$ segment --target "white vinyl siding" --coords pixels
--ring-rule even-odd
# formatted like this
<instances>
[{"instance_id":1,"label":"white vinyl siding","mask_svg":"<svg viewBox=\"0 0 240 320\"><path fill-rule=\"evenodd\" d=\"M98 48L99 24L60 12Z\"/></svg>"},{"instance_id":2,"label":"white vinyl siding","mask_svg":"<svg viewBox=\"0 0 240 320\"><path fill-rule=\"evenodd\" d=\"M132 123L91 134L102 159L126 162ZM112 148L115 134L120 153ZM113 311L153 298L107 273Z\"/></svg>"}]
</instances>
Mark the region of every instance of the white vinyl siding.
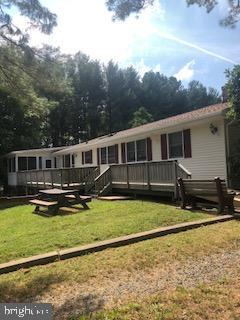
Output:
<instances>
[{"instance_id":1,"label":"white vinyl siding","mask_svg":"<svg viewBox=\"0 0 240 320\"><path fill-rule=\"evenodd\" d=\"M182 164L186 169L192 173L192 179L212 179L218 176L225 179L227 177L226 160L225 139L224 124L224 120L217 120L210 120L206 123L199 125L189 125L185 128L179 128L179 130L164 131L160 131L158 136L156 133L152 138L153 161L161 161L161 149L160 134L165 133L167 134L175 131L179 131L188 128L191 130L191 138L192 158L177 158L180 164ZM209 127L211 123L218 127L218 132L213 135L210 130Z\"/></svg>"}]
</instances>

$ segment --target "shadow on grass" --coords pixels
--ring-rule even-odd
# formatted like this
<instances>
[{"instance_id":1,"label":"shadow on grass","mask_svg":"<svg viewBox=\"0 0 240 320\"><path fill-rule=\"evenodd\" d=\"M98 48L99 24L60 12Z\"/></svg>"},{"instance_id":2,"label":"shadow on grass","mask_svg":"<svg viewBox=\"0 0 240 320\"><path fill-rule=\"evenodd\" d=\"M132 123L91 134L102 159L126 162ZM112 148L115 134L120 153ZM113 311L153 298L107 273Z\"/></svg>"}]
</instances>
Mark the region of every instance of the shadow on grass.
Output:
<instances>
[{"instance_id":1,"label":"shadow on grass","mask_svg":"<svg viewBox=\"0 0 240 320\"><path fill-rule=\"evenodd\" d=\"M73 319L71 320L79 319L80 316L86 316L91 314L91 313L99 311L103 309L104 305L104 299L99 296L91 294L84 295L84 292L83 294L75 297L71 299L65 301L61 306L57 307L54 308L54 319Z\"/></svg>"},{"instance_id":2,"label":"shadow on grass","mask_svg":"<svg viewBox=\"0 0 240 320\"><path fill-rule=\"evenodd\" d=\"M47 291L50 286L54 284L58 284L66 279L63 274L59 275L51 274L47 274L49 275L44 275L36 276L28 281L24 282L24 284L20 283L16 280L8 281L4 281L0 282L0 303L21 302L29 302L34 301L36 297Z\"/></svg>"},{"instance_id":3,"label":"shadow on grass","mask_svg":"<svg viewBox=\"0 0 240 320\"><path fill-rule=\"evenodd\" d=\"M1 201L0 204L0 213L3 210L12 208L22 206L28 205L28 202L14 201Z\"/></svg>"}]
</instances>

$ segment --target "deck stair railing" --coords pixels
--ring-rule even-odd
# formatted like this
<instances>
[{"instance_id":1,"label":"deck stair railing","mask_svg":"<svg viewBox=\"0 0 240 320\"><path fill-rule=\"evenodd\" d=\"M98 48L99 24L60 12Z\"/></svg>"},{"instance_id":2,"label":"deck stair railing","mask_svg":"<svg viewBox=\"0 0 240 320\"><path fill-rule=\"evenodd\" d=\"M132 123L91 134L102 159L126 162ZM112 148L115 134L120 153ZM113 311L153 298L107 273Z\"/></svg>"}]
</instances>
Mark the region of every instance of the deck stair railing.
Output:
<instances>
[{"instance_id":1,"label":"deck stair railing","mask_svg":"<svg viewBox=\"0 0 240 320\"><path fill-rule=\"evenodd\" d=\"M111 166L110 166L99 175L95 180L95 192L97 195L101 195L102 196L111 193L112 185L112 177L111 172L112 170Z\"/></svg>"},{"instance_id":2,"label":"deck stair railing","mask_svg":"<svg viewBox=\"0 0 240 320\"><path fill-rule=\"evenodd\" d=\"M93 170L86 178L85 180L85 184L84 189L86 195L88 193L95 188L95 180L100 174L100 168L99 166Z\"/></svg>"}]
</instances>

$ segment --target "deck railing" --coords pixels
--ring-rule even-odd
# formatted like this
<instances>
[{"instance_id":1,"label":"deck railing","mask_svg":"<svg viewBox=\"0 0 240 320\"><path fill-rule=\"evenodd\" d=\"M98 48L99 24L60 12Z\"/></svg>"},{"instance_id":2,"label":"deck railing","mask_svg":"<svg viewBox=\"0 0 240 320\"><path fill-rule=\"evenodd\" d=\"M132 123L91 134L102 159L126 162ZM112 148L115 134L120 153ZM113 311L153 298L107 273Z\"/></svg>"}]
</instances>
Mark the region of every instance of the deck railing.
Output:
<instances>
[{"instance_id":1,"label":"deck railing","mask_svg":"<svg viewBox=\"0 0 240 320\"><path fill-rule=\"evenodd\" d=\"M113 187L120 188L133 189L152 190L172 191L177 198L178 189L177 191L177 178L180 177L188 178L192 176L185 168L176 161L160 161L158 162L148 162L128 164L112 165L111 168L111 178Z\"/></svg>"},{"instance_id":2,"label":"deck railing","mask_svg":"<svg viewBox=\"0 0 240 320\"><path fill-rule=\"evenodd\" d=\"M84 168L75 168L53 169L39 170L25 171L21 171L17 173L17 182L19 186L28 186L40 188L59 187L63 188L64 187L69 187L69 186L73 187L79 185L83 185L88 176L97 168L95 167L88 167Z\"/></svg>"}]
</instances>

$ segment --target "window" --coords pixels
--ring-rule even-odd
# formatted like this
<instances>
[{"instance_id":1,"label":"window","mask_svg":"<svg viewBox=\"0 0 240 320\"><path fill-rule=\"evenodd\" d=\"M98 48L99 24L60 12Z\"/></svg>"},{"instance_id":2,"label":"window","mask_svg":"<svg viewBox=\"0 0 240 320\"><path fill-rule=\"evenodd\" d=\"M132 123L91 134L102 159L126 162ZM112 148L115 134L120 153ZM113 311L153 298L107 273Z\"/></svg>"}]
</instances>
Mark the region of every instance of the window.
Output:
<instances>
[{"instance_id":1,"label":"window","mask_svg":"<svg viewBox=\"0 0 240 320\"><path fill-rule=\"evenodd\" d=\"M28 170L36 170L36 157L28 157Z\"/></svg>"},{"instance_id":2,"label":"window","mask_svg":"<svg viewBox=\"0 0 240 320\"><path fill-rule=\"evenodd\" d=\"M92 150L84 152L84 156L85 164L92 164Z\"/></svg>"},{"instance_id":3,"label":"window","mask_svg":"<svg viewBox=\"0 0 240 320\"><path fill-rule=\"evenodd\" d=\"M58 158L54 157L54 168L57 168L57 159Z\"/></svg>"},{"instance_id":4,"label":"window","mask_svg":"<svg viewBox=\"0 0 240 320\"><path fill-rule=\"evenodd\" d=\"M101 148L101 164L106 164L107 162L107 149L105 148Z\"/></svg>"},{"instance_id":5,"label":"window","mask_svg":"<svg viewBox=\"0 0 240 320\"><path fill-rule=\"evenodd\" d=\"M168 134L168 138L169 154L169 158L179 158L183 157L183 135L181 130L180 132L176 132L174 133Z\"/></svg>"},{"instance_id":6,"label":"window","mask_svg":"<svg viewBox=\"0 0 240 320\"><path fill-rule=\"evenodd\" d=\"M36 170L37 168L37 158L35 157L18 157L18 169L19 171Z\"/></svg>"},{"instance_id":7,"label":"window","mask_svg":"<svg viewBox=\"0 0 240 320\"><path fill-rule=\"evenodd\" d=\"M28 170L27 165L27 157L18 157L18 169L19 171L23 171Z\"/></svg>"},{"instance_id":8,"label":"window","mask_svg":"<svg viewBox=\"0 0 240 320\"><path fill-rule=\"evenodd\" d=\"M144 139L136 141L137 158L137 161L145 161L147 160L146 149L146 139Z\"/></svg>"},{"instance_id":9,"label":"window","mask_svg":"<svg viewBox=\"0 0 240 320\"><path fill-rule=\"evenodd\" d=\"M116 162L115 148L114 144L113 146L109 146L108 149L108 163L111 164Z\"/></svg>"},{"instance_id":10,"label":"window","mask_svg":"<svg viewBox=\"0 0 240 320\"><path fill-rule=\"evenodd\" d=\"M47 161L46 159L46 168L51 168L52 166L52 162L49 158Z\"/></svg>"},{"instance_id":11,"label":"window","mask_svg":"<svg viewBox=\"0 0 240 320\"><path fill-rule=\"evenodd\" d=\"M13 158L9 158L8 161L8 171L9 173L16 172L15 157L11 157Z\"/></svg>"},{"instance_id":12,"label":"window","mask_svg":"<svg viewBox=\"0 0 240 320\"><path fill-rule=\"evenodd\" d=\"M42 157L39 157L39 168L41 171L42 167Z\"/></svg>"},{"instance_id":13,"label":"window","mask_svg":"<svg viewBox=\"0 0 240 320\"><path fill-rule=\"evenodd\" d=\"M66 154L68 155L64 155L64 163L63 167L68 168L70 168L70 154Z\"/></svg>"},{"instance_id":14,"label":"window","mask_svg":"<svg viewBox=\"0 0 240 320\"><path fill-rule=\"evenodd\" d=\"M136 159L135 154L135 142L130 142L128 143L127 144L127 162L135 162Z\"/></svg>"}]
</instances>

